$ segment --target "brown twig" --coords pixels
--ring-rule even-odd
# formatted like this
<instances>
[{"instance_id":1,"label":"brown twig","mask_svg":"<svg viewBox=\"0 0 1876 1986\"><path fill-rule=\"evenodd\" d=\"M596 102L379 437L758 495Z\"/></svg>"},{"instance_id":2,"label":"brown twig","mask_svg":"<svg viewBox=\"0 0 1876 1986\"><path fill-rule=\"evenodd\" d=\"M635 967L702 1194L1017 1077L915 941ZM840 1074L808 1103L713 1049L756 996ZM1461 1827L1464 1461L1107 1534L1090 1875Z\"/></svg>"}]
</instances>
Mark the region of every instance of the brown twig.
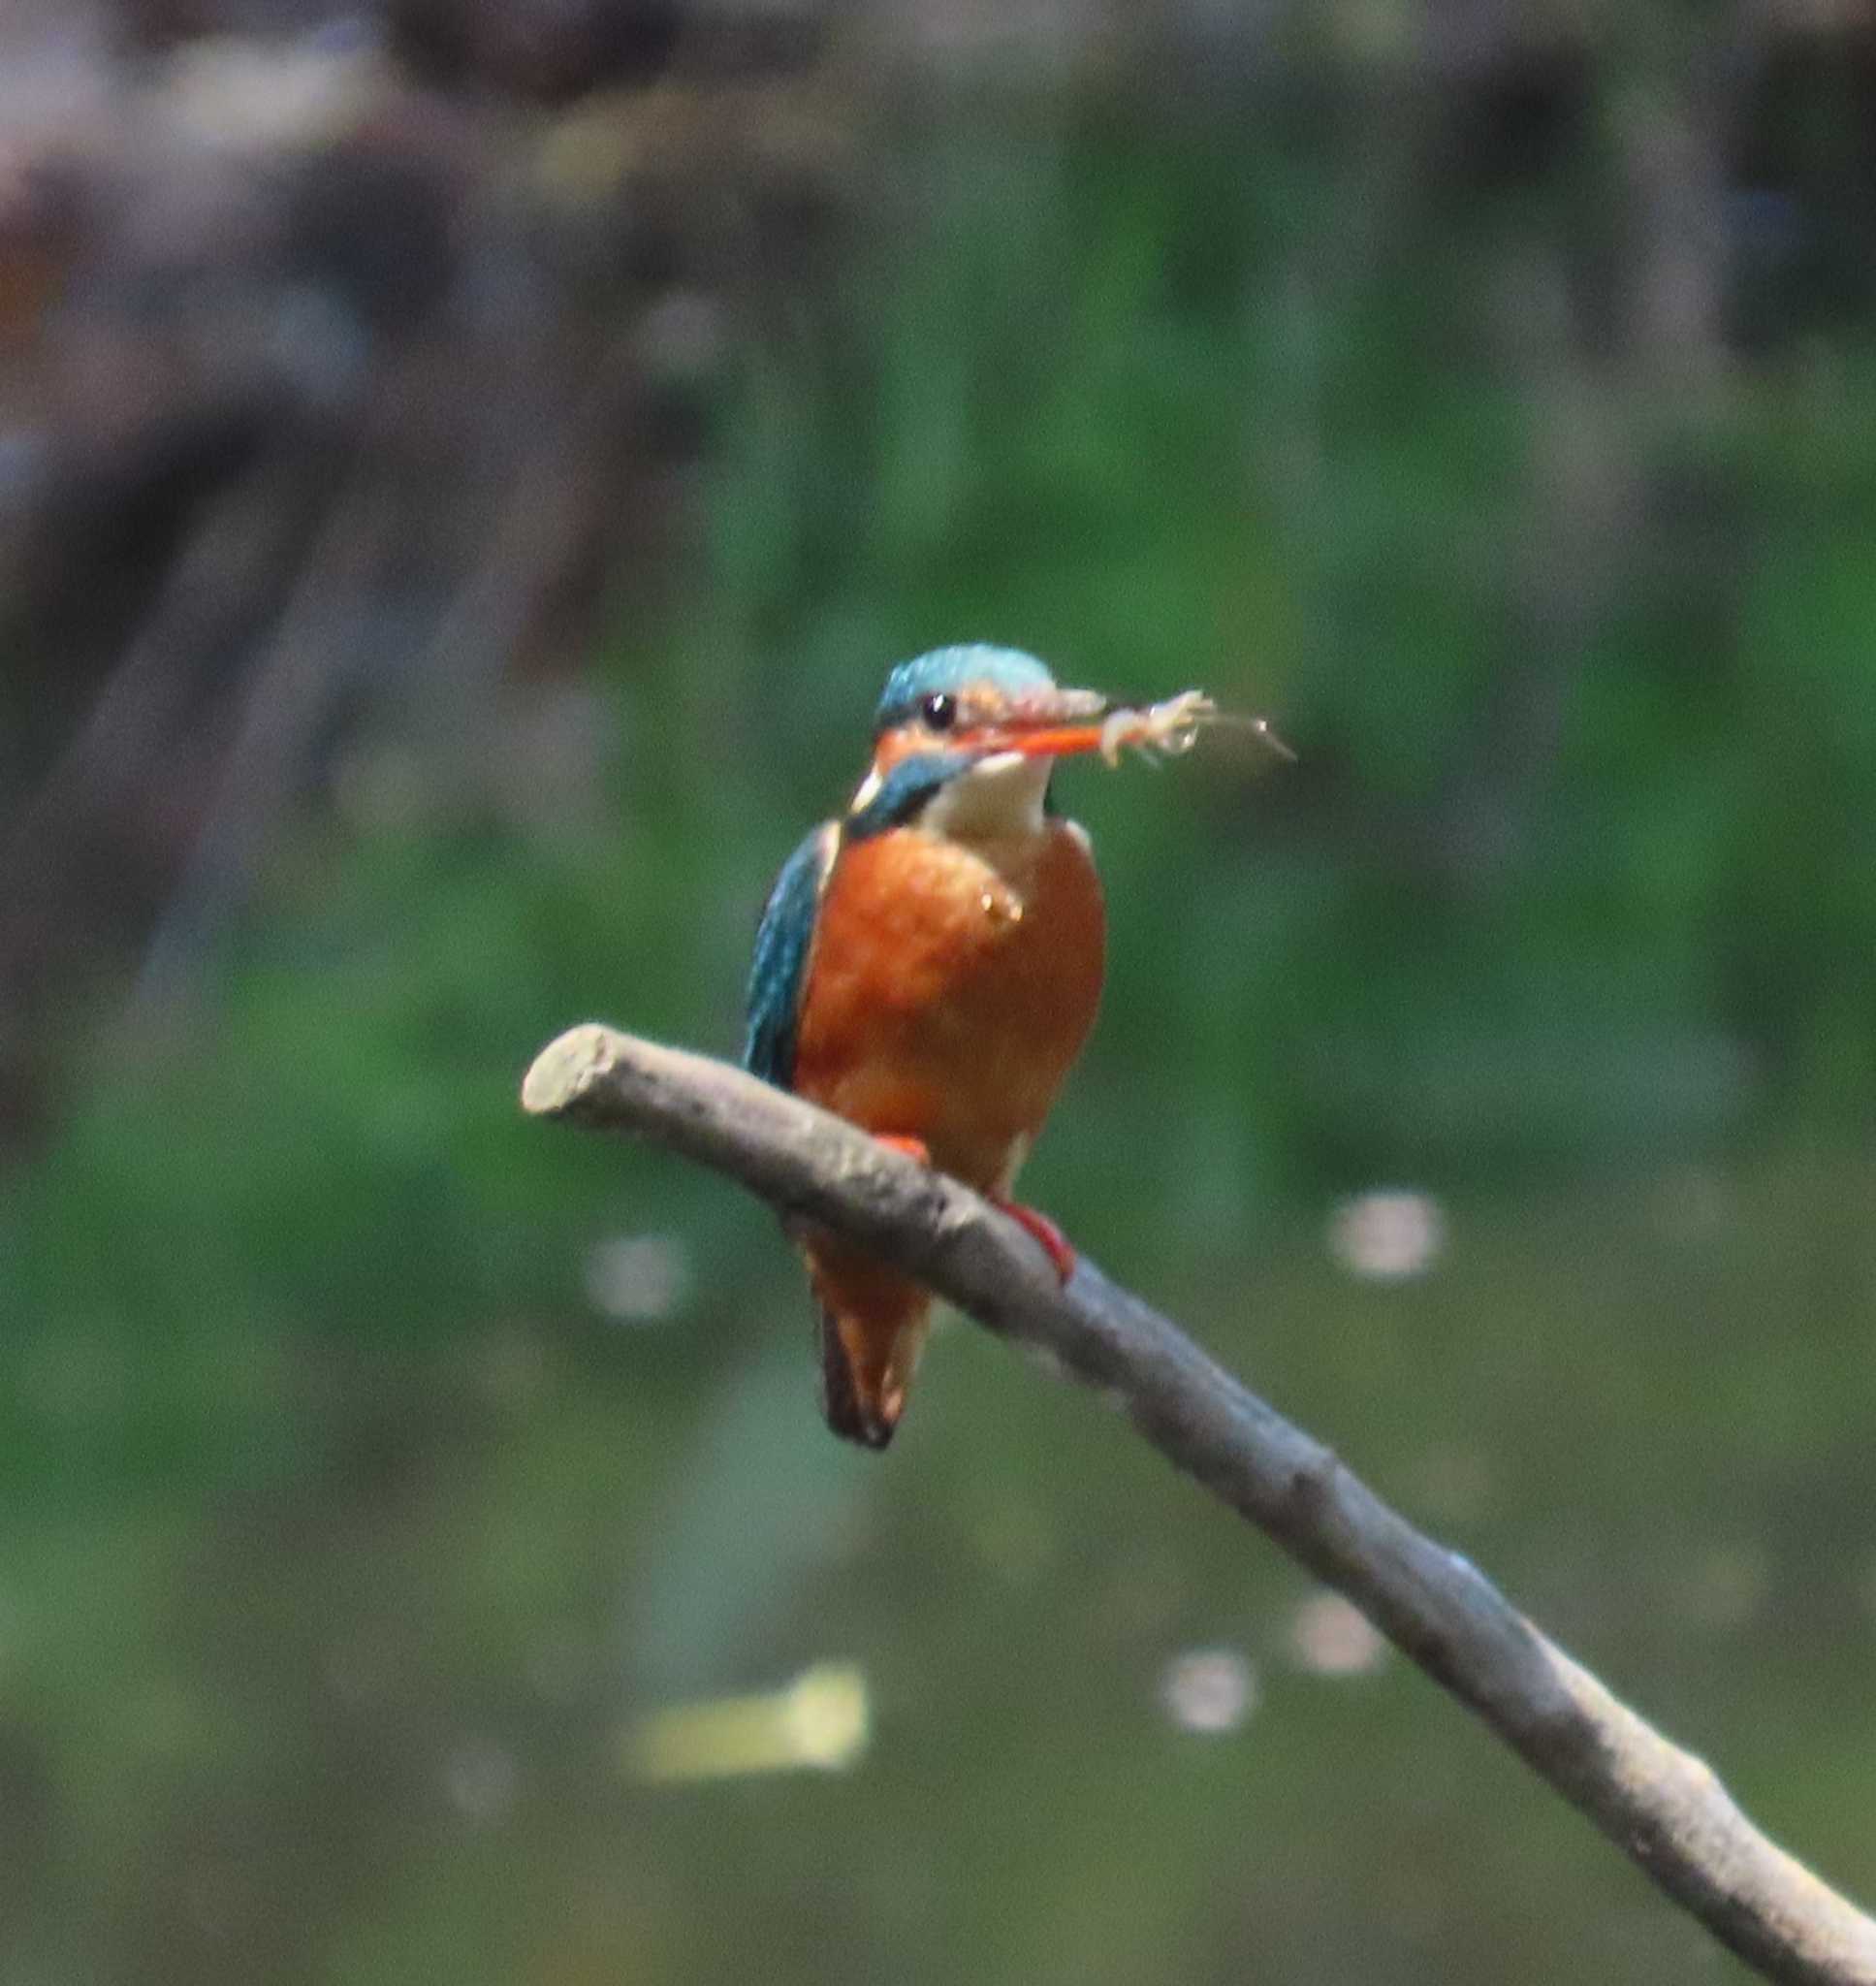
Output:
<instances>
[{"instance_id":1,"label":"brown twig","mask_svg":"<svg viewBox=\"0 0 1876 1986\"><path fill-rule=\"evenodd\" d=\"M1355 1604L1398 1648L1469 1708L1727 1946L1768 1978L1816 1986L1876 1983L1876 1924L1755 1828L1704 1763L1671 1744L1512 1608L1475 1566L1414 1529L1321 1445L1238 1383L1162 1316L1105 1278L1085 1257L1065 1288L1030 1237L966 1187L880 1145L848 1124L723 1064L588 1024L566 1033L540 1054L524 1082L523 1105L534 1115L640 1136L734 1177L788 1216L806 1216L850 1235L917 1276L997 1333L1035 1349L1121 1408L1153 1445Z\"/></svg>"}]
</instances>

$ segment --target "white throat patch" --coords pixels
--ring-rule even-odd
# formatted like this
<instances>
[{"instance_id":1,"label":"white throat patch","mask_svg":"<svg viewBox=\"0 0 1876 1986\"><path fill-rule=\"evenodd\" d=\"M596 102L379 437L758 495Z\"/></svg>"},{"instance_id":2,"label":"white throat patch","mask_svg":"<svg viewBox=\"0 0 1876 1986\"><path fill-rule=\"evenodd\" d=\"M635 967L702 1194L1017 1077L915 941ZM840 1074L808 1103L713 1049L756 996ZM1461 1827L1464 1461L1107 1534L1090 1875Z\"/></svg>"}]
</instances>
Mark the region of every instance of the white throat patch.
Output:
<instances>
[{"instance_id":1,"label":"white throat patch","mask_svg":"<svg viewBox=\"0 0 1876 1986\"><path fill-rule=\"evenodd\" d=\"M920 823L932 833L966 842L1020 840L1042 833L1044 822L1043 803L1054 762L1050 757L1029 757L1014 751L989 755L945 785L925 810Z\"/></svg>"}]
</instances>

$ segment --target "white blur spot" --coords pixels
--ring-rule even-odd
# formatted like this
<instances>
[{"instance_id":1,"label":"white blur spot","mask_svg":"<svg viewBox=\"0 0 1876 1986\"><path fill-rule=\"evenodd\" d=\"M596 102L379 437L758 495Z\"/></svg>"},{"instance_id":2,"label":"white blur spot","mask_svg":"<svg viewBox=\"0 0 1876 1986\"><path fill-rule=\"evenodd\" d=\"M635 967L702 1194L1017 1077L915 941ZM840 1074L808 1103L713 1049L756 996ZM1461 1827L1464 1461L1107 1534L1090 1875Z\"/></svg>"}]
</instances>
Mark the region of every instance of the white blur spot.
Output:
<instances>
[{"instance_id":1,"label":"white blur spot","mask_svg":"<svg viewBox=\"0 0 1876 1986\"><path fill-rule=\"evenodd\" d=\"M1166 1714L1180 1729L1202 1735L1222 1735L1238 1729L1257 1707L1257 1681L1252 1662L1241 1652L1230 1648L1186 1650L1167 1663L1160 1682L1160 1698Z\"/></svg>"},{"instance_id":2,"label":"white blur spot","mask_svg":"<svg viewBox=\"0 0 1876 1986\"><path fill-rule=\"evenodd\" d=\"M1424 1274L1437 1260L1445 1244L1445 1219L1439 1204L1431 1196L1411 1190L1374 1190L1346 1200L1336 1207L1329 1223L1328 1241L1332 1255L1351 1273L1365 1280L1403 1281Z\"/></svg>"},{"instance_id":3,"label":"white blur spot","mask_svg":"<svg viewBox=\"0 0 1876 1986\"><path fill-rule=\"evenodd\" d=\"M666 1322L682 1308L690 1293L692 1279L688 1252L682 1240L667 1234L618 1235L595 1243L587 1256L583 1278L587 1298L599 1313L620 1324L647 1325Z\"/></svg>"},{"instance_id":4,"label":"white blur spot","mask_svg":"<svg viewBox=\"0 0 1876 1986\"><path fill-rule=\"evenodd\" d=\"M445 1761L444 1787L451 1804L468 1820L478 1825L490 1825L501 1819L514 1801L518 1776L516 1763L510 1751L487 1740L473 1739L459 1746Z\"/></svg>"},{"instance_id":5,"label":"white blur spot","mask_svg":"<svg viewBox=\"0 0 1876 1986\"><path fill-rule=\"evenodd\" d=\"M1347 1599L1333 1592L1320 1592L1300 1603L1290 1618L1288 1639L1296 1665L1316 1675L1345 1677L1374 1672L1385 1657L1386 1644L1376 1628Z\"/></svg>"},{"instance_id":6,"label":"white blur spot","mask_svg":"<svg viewBox=\"0 0 1876 1986\"><path fill-rule=\"evenodd\" d=\"M232 152L275 154L323 144L357 124L362 114L381 99L388 85L384 66L368 44L350 48L308 37L298 43L269 44L226 34L198 41L169 60L159 108L181 132L202 144Z\"/></svg>"}]
</instances>

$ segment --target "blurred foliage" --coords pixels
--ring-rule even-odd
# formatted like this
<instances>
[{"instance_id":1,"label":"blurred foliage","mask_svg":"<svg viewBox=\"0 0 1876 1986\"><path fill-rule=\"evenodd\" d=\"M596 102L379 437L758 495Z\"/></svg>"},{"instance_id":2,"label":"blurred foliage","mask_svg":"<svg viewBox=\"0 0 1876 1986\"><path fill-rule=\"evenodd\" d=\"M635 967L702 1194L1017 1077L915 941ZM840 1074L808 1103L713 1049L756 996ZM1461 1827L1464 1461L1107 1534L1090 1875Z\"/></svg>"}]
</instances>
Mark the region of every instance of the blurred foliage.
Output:
<instances>
[{"instance_id":1,"label":"blurred foliage","mask_svg":"<svg viewBox=\"0 0 1876 1986\"><path fill-rule=\"evenodd\" d=\"M402 737L355 748L415 756L393 813L335 809L285 849L198 1015L73 1020L68 1109L1 1205L0 1821L16 1870L0 1978L944 1981L1719 1977L1726 1964L1402 1666L1332 1682L1296 1660L1286 1636L1307 1585L1106 1424L963 1330L937 1345L902 1441L884 1466L827 1441L813 1417L805 1296L770 1222L715 1180L519 1120L513 1086L540 1040L588 1013L720 1050L736 1041L743 958L769 872L859 774L875 683L890 659L957 637L1033 645L1073 679L1150 695L1192 685L1272 717L1302 755L1294 770L1218 741L1163 776L1065 771L1062 797L1096 830L1115 924L1106 1011L1028 1182L1111 1269L1153 1293L1730 1775L1750 1806L1852 1888L1873 1889L1865 1678L1876 1622L1866 1500L1872 968L1876 383L1865 326L1824 325L1677 383L1644 351L1593 349L1623 228L1612 120L1593 116L1554 167L1473 184L1412 119L1373 126L1359 78L1150 117L1116 98L909 104L840 280L742 354L715 408L707 550L680 613L619 632L587 717L611 742L599 789L523 822ZM860 1661L874 1692L875 1751L853 1777L647 1790L620 1771L621 1735L646 1704L784 1680L824 1654ZM1451 1227L1439 1273L1404 1290L1357 1285L1322 1256L1318 1218L1333 1194L1395 1177L1439 1190ZM662 1328L606 1323L581 1288L588 1252L611 1233L678 1236L692 1287ZM1215 1643L1249 1651L1263 1697L1243 1732L1210 1741L1170 1729L1154 1695L1170 1654Z\"/></svg>"}]
</instances>

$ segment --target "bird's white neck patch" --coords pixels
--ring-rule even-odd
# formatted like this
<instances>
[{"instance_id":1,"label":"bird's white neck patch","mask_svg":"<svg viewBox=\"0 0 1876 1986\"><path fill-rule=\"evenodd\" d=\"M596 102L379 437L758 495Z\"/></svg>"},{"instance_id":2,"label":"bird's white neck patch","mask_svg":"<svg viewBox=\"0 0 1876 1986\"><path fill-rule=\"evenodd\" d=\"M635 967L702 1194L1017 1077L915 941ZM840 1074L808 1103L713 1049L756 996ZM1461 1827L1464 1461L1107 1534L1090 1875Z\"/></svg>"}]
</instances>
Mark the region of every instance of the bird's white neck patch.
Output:
<instances>
[{"instance_id":1,"label":"bird's white neck patch","mask_svg":"<svg viewBox=\"0 0 1876 1986\"><path fill-rule=\"evenodd\" d=\"M1022 840L1044 831L1043 804L1053 766L1052 758L1027 756L1014 751L991 754L945 785L925 809L920 822L929 832L963 842Z\"/></svg>"}]
</instances>

